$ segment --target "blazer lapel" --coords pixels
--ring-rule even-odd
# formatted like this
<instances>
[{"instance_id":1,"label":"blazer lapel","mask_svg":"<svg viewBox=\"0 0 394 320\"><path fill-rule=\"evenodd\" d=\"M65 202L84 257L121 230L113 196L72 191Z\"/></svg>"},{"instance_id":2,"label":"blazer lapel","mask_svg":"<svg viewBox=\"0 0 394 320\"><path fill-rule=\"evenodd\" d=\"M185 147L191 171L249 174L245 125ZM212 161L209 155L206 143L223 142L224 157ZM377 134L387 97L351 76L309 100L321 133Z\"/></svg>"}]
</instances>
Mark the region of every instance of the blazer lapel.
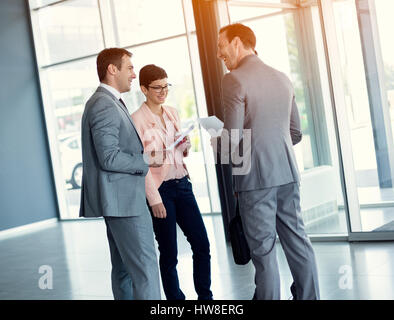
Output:
<instances>
[{"instance_id":1,"label":"blazer lapel","mask_svg":"<svg viewBox=\"0 0 394 320\"><path fill-rule=\"evenodd\" d=\"M152 113L146 103L143 103L142 108L142 110L146 119L147 123L148 122L150 129L154 129L156 134L160 137L160 139L165 146L165 138L161 130L160 131L159 125L156 121Z\"/></svg>"},{"instance_id":2,"label":"blazer lapel","mask_svg":"<svg viewBox=\"0 0 394 320\"><path fill-rule=\"evenodd\" d=\"M104 88L99 86L96 92L101 92L106 94L110 96L117 106L121 108L121 110L125 113L137 135L138 138L142 146L143 146L143 144L135 127L131 117L128 111L125 107L111 92Z\"/></svg>"}]
</instances>

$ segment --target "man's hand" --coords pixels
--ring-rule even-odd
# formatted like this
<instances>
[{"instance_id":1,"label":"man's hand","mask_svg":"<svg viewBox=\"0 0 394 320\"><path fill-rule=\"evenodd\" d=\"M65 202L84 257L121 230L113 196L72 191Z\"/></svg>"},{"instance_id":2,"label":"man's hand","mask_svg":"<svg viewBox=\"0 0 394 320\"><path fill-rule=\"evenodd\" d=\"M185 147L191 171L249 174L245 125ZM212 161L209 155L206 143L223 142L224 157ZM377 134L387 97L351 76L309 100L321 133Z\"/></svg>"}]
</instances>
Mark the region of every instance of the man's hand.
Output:
<instances>
[{"instance_id":1,"label":"man's hand","mask_svg":"<svg viewBox=\"0 0 394 320\"><path fill-rule=\"evenodd\" d=\"M158 204L154 205L151 207L152 211L154 217L159 218L166 218L166 210L162 202Z\"/></svg>"},{"instance_id":2,"label":"man's hand","mask_svg":"<svg viewBox=\"0 0 394 320\"><path fill-rule=\"evenodd\" d=\"M156 151L153 150L153 151L144 152L144 158L147 163L148 163L149 167L155 167L153 168L160 167L164 164L166 157L166 150Z\"/></svg>"}]
</instances>

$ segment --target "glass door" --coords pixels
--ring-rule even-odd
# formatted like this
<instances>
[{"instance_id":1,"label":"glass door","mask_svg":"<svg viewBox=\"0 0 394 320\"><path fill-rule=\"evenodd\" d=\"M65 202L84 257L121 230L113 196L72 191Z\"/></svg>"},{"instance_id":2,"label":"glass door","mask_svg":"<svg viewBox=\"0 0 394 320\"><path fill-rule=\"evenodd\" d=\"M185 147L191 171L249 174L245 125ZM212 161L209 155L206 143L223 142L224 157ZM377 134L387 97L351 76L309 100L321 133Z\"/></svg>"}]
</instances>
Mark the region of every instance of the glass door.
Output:
<instances>
[{"instance_id":1,"label":"glass door","mask_svg":"<svg viewBox=\"0 0 394 320\"><path fill-rule=\"evenodd\" d=\"M320 1L327 43L327 53L329 58L333 93L338 120L341 138L344 142L342 146L343 162L350 164L344 169L353 170L353 176L348 176L346 182L353 188L347 188L350 224L349 236L350 240L385 240L394 239L394 148L393 137L394 75L394 50L391 33L394 24L391 14L394 9L393 0L345 0L343 1Z\"/></svg>"}]
</instances>

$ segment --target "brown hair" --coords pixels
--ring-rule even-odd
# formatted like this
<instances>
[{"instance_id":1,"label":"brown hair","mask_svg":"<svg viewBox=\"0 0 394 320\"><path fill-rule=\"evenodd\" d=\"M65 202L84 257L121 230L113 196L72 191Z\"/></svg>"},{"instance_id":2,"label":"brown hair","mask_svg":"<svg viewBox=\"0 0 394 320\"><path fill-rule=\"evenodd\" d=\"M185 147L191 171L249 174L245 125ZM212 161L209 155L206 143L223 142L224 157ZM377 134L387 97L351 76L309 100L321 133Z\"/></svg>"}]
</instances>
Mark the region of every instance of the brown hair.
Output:
<instances>
[{"instance_id":1,"label":"brown hair","mask_svg":"<svg viewBox=\"0 0 394 320\"><path fill-rule=\"evenodd\" d=\"M231 24L221 28L219 32L220 33L226 32L225 33L228 42L231 42L234 38L238 36L246 49L250 49L250 48L254 49L256 45L256 38L254 32L248 27L244 25L239 23L234 23L236 24Z\"/></svg>"},{"instance_id":2,"label":"brown hair","mask_svg":"<svg viewBox=\"0 0 394 320\"><path fill-rule=\"evenodd\" d=\"M160 80L168 77L166 72L164 69L153 64L152 64L144 66L140 71L139 76L139 81L141 86L143 86L148 89L148 87L152 82L156 80Z\"/></svg>"},{"instance_id":3,"label":"brown hair","mask_svg":"<svg viewBox=\"0 0 394 320\"><path fill-rule=\"evenodd\" d=\"M128 50L121 48L108 48L103 50L98 54L96 62L97 67L97 71L100 82L101 81L106 77L107 71L108 66L111 64L115 65L120 71L122 63L122 58L125 54L126 55L131 58L132 54Z\"/></svg>"}]
</instances>

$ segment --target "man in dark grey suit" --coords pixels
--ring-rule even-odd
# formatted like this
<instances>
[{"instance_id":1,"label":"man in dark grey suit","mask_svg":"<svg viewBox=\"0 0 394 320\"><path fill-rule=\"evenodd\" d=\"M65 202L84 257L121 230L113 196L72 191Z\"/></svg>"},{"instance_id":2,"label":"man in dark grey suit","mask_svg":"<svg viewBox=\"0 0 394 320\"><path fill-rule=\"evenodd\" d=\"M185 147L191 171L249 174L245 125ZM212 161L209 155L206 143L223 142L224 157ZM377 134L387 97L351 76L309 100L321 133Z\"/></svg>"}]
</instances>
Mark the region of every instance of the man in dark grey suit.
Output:
<instances>
[{"instance_id":1,"label":"man in dark grey suit","mask_svg":"<svg viewBox=\"0 0 394 320\"><path fill-rule=\"evenodd\" d=\"M222 96L224 111L224 129L220 141L230 141L230 154L233 160L240 150L244 157L243 169L233 165L233 189L238 197L240 212L247 241L251 251L252 260L256 270L255 281L256 285L255 298L260 299L280 299L280 280L275 249L276 231L283 248L294 280L293 293L298 299L319 299L318 276L313 248L305 232L300 207L299 174L292 145L298 143L302 138L299 115L295 101L293 86L287 76L263 63L257 56L255 49L256 39L252 30L241 24L233 24L220 29L218 40L218 58L222 59L230 72L224 75L222 82ZM231 134L231 129L241 134Z\"/></svg>"},{"instance_id":2,"label":"man in dark grey suit","mask_svg":"<svg viewBox=\"0 0 394 320\"><path fill-rule=\"evenodd\" d=\"M148 162L151 158L144 154L142 144L125 104L121 98L121 93L129 91L132 81L136 76L130 59L131 53L126 50L118 48L112 48L101 51L97 58L97 70L101 84L86 104L82 119L82 147L83 169L80 216L87 217L104 217L106 225L112 264L112 288L115 299L160 299L160 287L158 266L154 243L152 220L146 204L145 189L145 177L148 171Z\"/></svg>"}]
</instances>

